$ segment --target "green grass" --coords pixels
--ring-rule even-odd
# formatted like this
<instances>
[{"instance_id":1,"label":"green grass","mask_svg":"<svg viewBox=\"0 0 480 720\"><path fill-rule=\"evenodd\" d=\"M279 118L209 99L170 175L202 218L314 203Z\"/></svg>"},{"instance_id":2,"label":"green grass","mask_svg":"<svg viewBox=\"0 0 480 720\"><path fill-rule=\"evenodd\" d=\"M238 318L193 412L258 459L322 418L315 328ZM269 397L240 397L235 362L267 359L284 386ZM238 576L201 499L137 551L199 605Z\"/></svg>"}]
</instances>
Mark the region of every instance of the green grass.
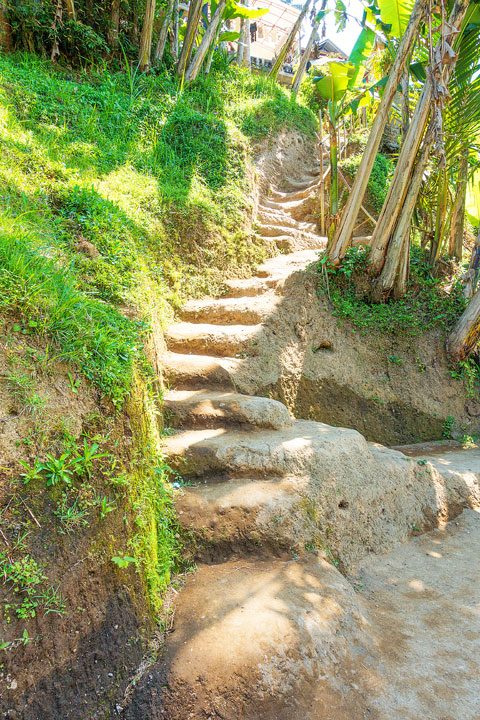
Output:
<instances>
[{"instance_id":1,"label":"green grass","mask_svg":"<svg viewBox=\"0 0 480 720\"><path fill-rule=\"evenodd\" d=\"M367 187L367 203L372 207L375 212L379 213L381 210L388 191L390 177L393 171L394 164L389 158L379 152L375 159ZM345 174L352 180L356 176L362 157L362 152L343 159L340 163L340 167Z\"/></svg>"},{"instance_id":2,"label":"green grass","mask_svg":"<svg viewBox=\"0 0 480 720\"><path fill-rule=\"evenodd\" d=\"M264 248L253 238L246 217L250 201L249 165L255 151L253 142L291 126L307 134L315 131L315 117L307 108L292 101L288 93L267 79L239 69L223 66L181 93L175 78L167 73L145 76L120 72L76 73L27 54L0 57L0 307L6 319L31 334L42 334L56 341L65 357L119 406L127 396L153 308L162 323L171 318L171 310L187 297L202 294L218 287L226 272L241 274L264 256ZM127 320L123 308L131 308Z\"/></svg>"},{"instance_id":3,"label":"green grass","mask_svg":"<svg viewBox=\"0 0 480 720\"><path fill-rule=\"evenodd\" d=\"M407 292L404 298L383 303L374 303L370 301L368 295L371 289L371 281L367 274L367 264L368 250L354 247L348 251L340 268L328 270L328 292L333 308L334 315L350 322L352 326L364 332L374 331L396 336L400 334L415 336L436 328L446 332L451 328L466 306L461 285L458 279L434 277L419 248L412 247L410 264L411 274ZM324 271L319 275L318 292L324 296L327 292ZM445 285L453 285L447 293Z\"/></svg>"}]
</instances>

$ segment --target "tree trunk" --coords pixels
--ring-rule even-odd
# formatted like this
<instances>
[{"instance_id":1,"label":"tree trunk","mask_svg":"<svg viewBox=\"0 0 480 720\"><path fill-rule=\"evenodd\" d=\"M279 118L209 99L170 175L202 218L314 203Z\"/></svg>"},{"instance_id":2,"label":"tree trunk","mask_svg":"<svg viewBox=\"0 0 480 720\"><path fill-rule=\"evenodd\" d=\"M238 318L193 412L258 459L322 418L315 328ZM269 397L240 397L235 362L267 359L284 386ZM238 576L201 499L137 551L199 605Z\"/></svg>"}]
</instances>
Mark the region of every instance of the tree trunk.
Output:
<instances>
[{"instance_id":1,"label":"tree trunk","mask_svg":"<svg viewBox=\"0 0 480 720\"><path fill-rule=\"evenodd\" d=\"M295 95L298 91L303 78L310 55L314 44L318 36L318 30L322 17L320 12L324 11L328 0L322 0L322 4L319 12L316 16L314 22L308 42L303 55L300 60L300 63L296 73L292 87L293 92Z\"/></svg>"},{"instance_id":2,"label":"tree trunk","mask_svg":"<svg viewBox=\"0 0 480 720\"><path fill-rule=\"evenodd\" d=\"M75 20L76 18L76 14L74 0L65 0L65 3L67 11L68 18L71 19Z\"/></svg>"},{"instance_id":3,"label":"tree trunk","mask_svg":"<svg viewBox=\"0 0 480 720\"><path fill-rule=\"evenodd\" d=\"M191 0L188 13L187 26L178 64L177 67L177 75L182 78L189 63L195 39L197 32L201 14L203 0Z\"/></svg>"},{"instance_id":4,"label":"tree trunk","mask_svg":"<svg viewBox=\"0 0 480 720\"><path fill-rule=\"evenodd\" d=\"M462 260L465 211L468 176L468 149L464 148L460 159L460 163L458 173L456 193L453 206L450 226L449 249L449 254L455 257L459 262Z\"/></svg>"},{"instance_id":5,"label":"tree trunk","mask_svg":"<svg viewBox=\"0 0 480 720\"><path fill-rule=\"evenodd\" d=\"M301 12L293 26L287 39L282 47L276 60L269 74L272 79L276 80L283 65L286 57L292 45L311 4L311 0L306 0Z\"/></svg>"},{"instance_id":6,"label":"tree trunk","mask_svg":"<svg viewBox=\"0 0 480 720\"><path fill-rule=\"evenodd\" d=\"M404 139L408 131L410 121L409 102L409 66L410 57L407 60L406 66L402 75L401 84L401 89L402 99L401 104L402 126L402 139Z\"/></svg>"},{"instance_id":7,"label":"tree trunk","mask_svg":"<svg viewBox=\"0 0 480 720\"><path fill-rule=\"evenodd\" d=\"M479 227L474 247L472 248L471 257L468 270L464 279L464 296L467 298L471 298L476 291L478 283L478 279L480 268L480 227Z\"/></svg>"},{"instance_id":8,"label":"tree trunk","mask_svg":"<svg viewBox=\"0 0 480 720\"><path fill-rule=\"evenodd\" d=\"M110 28L108 36L109 42L112 47L116 46L118 42L120 21L120 0L112 0L110 23Z\"/></svg>"},{"instance_id":9,"label":"tree trunk","mask_svg":"<svg viewBox=\"0 0 480 720\"><path fill-rule=\"evenodd\" d=\"M4 0L0 0L0 49L6 51L10 51L12 48L12 32L10 23L8 17L8 11L4 3Z\"/></svg>"},{"instance_id":10,"label":"tree trunk","mask_svg":"<svg viewBox=\"0 0 480 720\"><path fill-rule=\"evenodd\" d=\"M151 53L153 29L156 0L146 0L146 3L144 19L140 40L139 57L139 69L143 71L147 70L150 66Z\"/></svg>"},{"instance_id":11,"label":"tree trunk","mask_svg":"<svg viewBox=\"0 0 480 720\"><path fill-rule=\"evenodd\" d=\"M171 48L172 56L176 62L178 60L179 42L179 0L173 0L173 13L172 11L173 18L172 23L171 44Z\"/></svg>"},{"instance_id":12,"label":"tree trunk","mask_svg":"<svg viewBox=\"0 0 480 720\"><path fill-rule=\"evenodd\" d=\"M335 108L331 100L329 101L328 116L328 124L330 144L330 169L329 214L328 241L331 242L338 217L338 134L336 124L336 119Z\"/></svg>"},{"instance_id":13,"label":"tree trunk","mask_svg":"<svg viewBox=\"0 0 480 720\"><path fill-rule=\"evenodd\" d=\"M205 32L200 45L196 52L194 57L185 75L185 81L190 82L196 79L201 69L203 63L206 57L211 44L217 36L217 31L220 25L222 19L222 15L226 5L226 0L220 0L220 1L210 22Z\"/></svg>"},{"instance_id":14,"label":"tree trunk","mask_svg":"<svg viewBox=\"0 0 480 720\"><path fill-rule=\"evenodd\" d=\"M447 352L450 358L454 362L458 362L467 358L475 349L480 338L480 289L476 291L466 309L459 319L448 337L446 345Z\"/></svg>"},{"instance_id":15,"label":"tree trunk","mask_svg":"<svg viewBox=\"0 0 480 720\"><path fill-rule=\"evenodd\" d=\"M160 30L159 35L154 54L154 58L156 62L160 62L163 58L165 48L167 39L168 31L172 21L172 17L174 9L174 0L168 0L168 2L162 24Z\"/></svg>"},{"instance_id":16,"label":"tree trunk","mask_svg":"<svg viewBox=\"0 0 480 720\"><path fill-rule=\"evenodd\" d=\"M241 66L243 65L243 60L245 44L245 20L242 18L240 22L240 35L238 39L237 48L237 53L236 60L238 65Z\"/></svg>"},{"instance_id":17,"label":"tree trunk","mask_svg":"<svg viewBox=\"0 0 480 720\"><path fill-rule=\"evenodd\" d=\"M384 263L386 250L393 229L397 223L408 189L409 181L418 151L433 104L433 79L429 73L420 98L414 112L410 126L401 149L392 181L375 229L372 236L371 247L369 262L372 274L377 274L381 269ZM452 46L468 8L469 0L456 0L448 24L449 31L448 35L440 40L435 50L435 54L440 54L442 58L447 54L446 46ZM443 82L446 87L456 62L456 57L444 66ZM357 174L361 172L361 166Z\"/></svg>"},{"instance_id":18,"label":"tree trunk","mask_svg":"<svg viewBox=\"0 0 480 720\"><path fill-rule=\"evenodd\" d=\"M409 183L409 189L391 240L389 244L383 269L375 285L372 297L377 302L384 302L394 288L397 299L405 293L409 274L405 274L408 269L408 257L410 242L411 223L418 195L434 139L433 126L428 131L422 150Z\"/></svg>"},{"instance_id":19,"label":"tree trunk","mask_svg":"<svg viewBox=\"0 0 480 720\"><path fill-rule=\"evenodd\" d=\"M351 192L349 195L336 232L335 241L330 252L330 261L337 265L341 261L351 241L361 206L363 202L367 186L388 118L390 108L394 98L408 58L418 34L420 24L429 6L429 0L416 0L408 25L400 44L383 94L372 127Z\"/></svg>"},{"instance_id":20,"label":"tree trunk","mask_svg":"<svg viewBox=\"0 0 480 720\"><path fill-rule=\"evenodd\" d=\"M435 221L435 230L430 250L430 262L433 267L436 264L441 254L443 248L447 223L448 183L446 169L442 167L439 171L438 181L437 202Z\"/></svg>"}]
</instances>

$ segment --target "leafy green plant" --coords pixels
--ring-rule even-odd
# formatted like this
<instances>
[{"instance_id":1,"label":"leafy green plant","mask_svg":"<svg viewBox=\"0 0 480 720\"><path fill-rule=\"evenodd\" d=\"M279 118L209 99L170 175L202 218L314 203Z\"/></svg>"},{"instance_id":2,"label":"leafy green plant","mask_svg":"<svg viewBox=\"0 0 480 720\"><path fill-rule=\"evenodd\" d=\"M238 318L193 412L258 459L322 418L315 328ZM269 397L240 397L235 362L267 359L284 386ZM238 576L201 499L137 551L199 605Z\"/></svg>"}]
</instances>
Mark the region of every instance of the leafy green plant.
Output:
<instances>
[{"instance_id":1,"label":"leafy green plant","mask_svg":"<svg viewBox=\"0 0 480 720\"><path fill-rule=\"evenodd\" d=\"M126 568L133 564L137 564L136 558L129 556L115 556L111 558L111 561L118 567L122 569Z\"/></svg>"},{"instance_id":2,"label":"leafy green plant","mask_svg":"<svg viewBox=\"0 0 480 720\"><path fill-rule=\"evenodd\" d=\"M58 457L48 454L45 460L41 465L42 472L46 480L47 487L54 486L61 483L68 485L72 484L75 467L74 463L72 459L71 453L67 451L63 453Z\"/></svg>"},{"instance_id":3,"label":"leafy green plant","mask_svg":"<svg viewBox=\"0 0 480 720\"><path fill-rule=\"evenodd\" d=\"M452 416L447 416L444 421L442 433L442 437L446 439L451 439L455 425L455 418Z\"/></svg>"},{"instance_id":4,"label":"leafy green plant","mask_svg":"<svg viewBox=\"0 0 480 720\"><path fill-rule=\"evenodd\" d=\"M17 560L11 560L5 552L0 552L0 576L3 576L3 581L13 592L19 598L17 602L11 603L7 603L5 607L6 610L14 609L16 616L20 619L27 619L35 617L37 609L41 603L41 597L39 591L39 586L43 584L46 579L43 570L32 556L26 555Z\"/></svg>"},{"instance_id":5,"label":"leafy green plant","mask_svg":"<svg viewBox=\"0 0 480 720\"><path fill-rule=\"evenodd\" d=\"M89 444L85 438L81 449L75 457L73 461L76 474L80 476L85 476L90 479L92 473L95 461L107 457L109 453L99 452L99 444L97 443Z\"/></svg>"},{"instance_id":6,"label":"leafy green plant","mask_svg":"<svg viewBox=\"0 0 480 720\"><path fill-rule=\"evenodd\" d=\"M54 511L54 515L57 517L65 531L65 532L69 533L88 525L88 510L86 507L82 507L78 497L71 503L68 493L63 493Z\"/></svg>"}]
</instances>

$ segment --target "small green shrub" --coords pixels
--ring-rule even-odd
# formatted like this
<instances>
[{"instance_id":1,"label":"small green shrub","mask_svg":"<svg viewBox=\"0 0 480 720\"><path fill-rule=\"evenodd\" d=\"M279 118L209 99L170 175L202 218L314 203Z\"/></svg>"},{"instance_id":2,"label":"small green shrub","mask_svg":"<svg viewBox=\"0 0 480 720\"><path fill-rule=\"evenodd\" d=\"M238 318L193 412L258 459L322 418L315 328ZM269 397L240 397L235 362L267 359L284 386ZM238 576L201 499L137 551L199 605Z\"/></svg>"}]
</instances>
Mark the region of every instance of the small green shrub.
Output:
<instances>
[{"instance_id":1,"label":"small green shrub","mask_svg":"<svg viewBox=\"0 0 480 720\"><path fill-rule=\"evenodd\" d=\"M387 194L390 177L393 171L393 165L392 160L379 152L375 159L367 187L367 202L376 212L380 212ZM357 154L344 159L340 163L340 167L345 174L353 180L357 172L362 158L362 154Z\"/></svg>"},{"instance_id":2,"label":"small green shrub","mask_svg":"<svg viewBox=\"0 0 480 720\"><path fill-rule=\"evenodd\" d=\"M436 327L446 332L451 328L465 307L466 303L459 280L455 280L448 293L444 288L444 281L431 275L431 269L419 248L413 247L411 253L411 276L406 296L400 300L391 300L385 303L374 303L370 301L371 280L367 274L368 250L360 247L353 247L348 250L342 263L338 268L329 268L324 258L319 262L318 290L321 295L328 295L333 307L333 312L337 317L347 320L355 327L363 331L374 331L394 335L400 333L408 335L417 335ZM328 274L328 288L325 283L325 269Z\"/></svg>"}]
</instances>

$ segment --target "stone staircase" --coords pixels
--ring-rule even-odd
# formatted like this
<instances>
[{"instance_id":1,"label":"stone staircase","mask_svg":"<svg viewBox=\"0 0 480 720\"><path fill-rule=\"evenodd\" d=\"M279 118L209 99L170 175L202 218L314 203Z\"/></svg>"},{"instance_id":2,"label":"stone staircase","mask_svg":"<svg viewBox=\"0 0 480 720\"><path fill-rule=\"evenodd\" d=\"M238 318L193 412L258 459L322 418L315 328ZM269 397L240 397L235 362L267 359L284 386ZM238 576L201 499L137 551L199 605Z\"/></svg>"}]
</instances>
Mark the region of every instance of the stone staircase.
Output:
<instances>
[{"instance_id":1,"label":"stone staircase","mask_svg":"<svg viewBox=\"0 0 480 720\"><path fill-rule=\"evenodd\" d=\"M168 462L185 480L176 500L178 516L190 540L192 557L199 563L176 602L175 630L167 644L165 655L138 690L126 720L141 718L235 720L346 720L393 717L372 709L371 699L380 693L375 671L383 661L363 602L337 568L349 573L369 553L384 553L410 537L413 528L429 529L469 504L479 503L480 457L462 461L462 469L425 457L421 462L393 449L367 442L357 431L293 418L286 406L276 400L249 394L242 370L256 352L265 321L276 312L292 274L300 272L316 260L325 243L311 218L319 168L288 179L259 201L258 232L267 244L284 251L259 266L253 278L227 281L225 296L187 302L178 321L166 331L167 351L163 359L166 383L165 406L175 433L166 440Z\"/></svg>"}]
</instances>

